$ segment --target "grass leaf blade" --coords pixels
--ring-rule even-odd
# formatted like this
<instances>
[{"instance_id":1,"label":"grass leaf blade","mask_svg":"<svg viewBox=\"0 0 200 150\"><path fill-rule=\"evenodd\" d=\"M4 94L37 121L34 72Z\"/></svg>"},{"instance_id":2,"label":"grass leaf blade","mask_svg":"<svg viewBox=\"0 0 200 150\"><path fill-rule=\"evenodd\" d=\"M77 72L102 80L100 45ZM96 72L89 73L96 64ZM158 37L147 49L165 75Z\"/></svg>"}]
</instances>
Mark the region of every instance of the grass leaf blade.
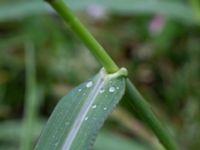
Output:
<instances>
[{"instance_id":1,"label":"grass leaf blade","mask_svg":"<svg viewBox=\"0 0 200 150\"><path fill-rule=\"evenodd\" d=\"M46 150L57 149L70 150L74 149L79 150L84 149L88 149L92 146L98 130L102 125L108 115L113 109L119 101L123 95L125 90L125 78L122 76L126 74L124 69L120 69L117 73L111 74L106 74L104 70L102 70L93 78L85 83L82 84L73 90L67 95L61 99L51 116L36 146L35 150Z\"/></svg>"},{"instance_id":2,"label":"grass leaf blade","mask_svg":"<svg viewBox=\"0 0 200 150\"><path fill-rule=\"evenodd\" d=\"M73 0L65 0L66 3L74 10L82 10L87 9L89 5L94 4L96 4L104 7L110 11L122 15L134 15L155 14L162 14L177 21L179 21L188 24L188 23L193 24L198 24L198 19L193 11L191 7L181 2L173 1L164 1L150 0L152 1L144 0L116 0L114 4L112 0L100 0L102 1L94 0L85 0L83 1L79 0L78 2ZM27 17L34 15L43 14L48 12L52 12L52 10L48 5L44 5L44 2L38 1L23 1L21 2L13 3L8 3L0 5L0 22L24 18Z\"/></svg>"}]
</instances>

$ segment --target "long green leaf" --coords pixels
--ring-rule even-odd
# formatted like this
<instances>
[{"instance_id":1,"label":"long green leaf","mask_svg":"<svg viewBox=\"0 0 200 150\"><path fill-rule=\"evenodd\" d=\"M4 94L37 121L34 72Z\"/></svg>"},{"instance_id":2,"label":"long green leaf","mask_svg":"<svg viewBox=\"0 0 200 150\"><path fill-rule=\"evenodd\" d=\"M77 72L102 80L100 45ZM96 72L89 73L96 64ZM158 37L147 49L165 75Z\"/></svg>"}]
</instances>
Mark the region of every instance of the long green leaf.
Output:
<instances>
[{"instance_id":1,"label":"long green leaf","mask_svg":"<svg viewBox=\"0 0 200 150\"><path fill-rule=\"evenodd\" d=\"M39 103L37 95L37 86L36 79L35 60L35 51L33 43L32 43L28 41L26 44L26 92L25 109L23 121L24 125L24 129L26 132L23 136L21 140L21 148L19 149L24 150L31 149L33 140L33 130L32 132L33 123L37 118L37 114L39 105L38 105Z\"/></svg>"},{"instance_id":2,"label":"long green leaf","mask_svg":"<svg viewBox=\"0 0 200 150\"><path fill-rule=\"evenodd\" d=\"M65 0L68 5L73 9L78 10L82 10L88 8L88 6L95 4L106 8L107 10L112 11L121 15L146 14L162 14L170 18L186 23L197 24L198 22L197 18L195 18L195 14L192 9L187 5L182 2L172 1L154 0L148 1L150 0L83 0L76 0L78 1L70 0ZM0 5L0 21L5 21L15 19L23 18L32 15L36 14L40 14L46 12L52 11L49 6L44 4L44 2L40 1L34 1L36 0L28 2L26 1L14 3L13 2L11 3Z\"/></svg>"},{"instance_id":3,"label":"long green leaf","mask_svg":"<svg viewBox=\"0 0 200 150\"><path fill-rule=\"evenodd\" d=\"M123 76L127 74L125 69L121 69L116 73L112 74L108 74L102 69L95 77L77 87L64 97L60 101L53 112L36 146L35 150L50 150L54 149L73 150L82 150L90 149L93 143L96 136L97 132L104 122L108 115L119 101L123 95L125 90L125 79Z\"/></svg>"}]
</instances>

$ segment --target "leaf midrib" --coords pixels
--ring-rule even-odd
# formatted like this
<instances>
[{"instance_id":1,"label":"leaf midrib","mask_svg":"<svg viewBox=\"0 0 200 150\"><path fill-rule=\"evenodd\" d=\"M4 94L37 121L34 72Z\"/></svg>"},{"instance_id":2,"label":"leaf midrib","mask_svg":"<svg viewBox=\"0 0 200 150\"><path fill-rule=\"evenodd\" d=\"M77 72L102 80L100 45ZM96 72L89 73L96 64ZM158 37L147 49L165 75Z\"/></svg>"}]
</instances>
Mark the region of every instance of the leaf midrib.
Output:
<instances>
[{"instance_id":1,"label":"leaf midrib","mask_svg":"<svg viewBox=\"0 0 200 150\"><path fill-rule=\"evenodd\" d=\"M62 148L62 150L69 150L73 143L73 142L81 127L81 126L85 120L84 120L93 104L95 100L98 95L101 88L103 87L106 80L106 75L101 72L99 78L95 84L94 87L91 92L88 96L83 105L74 122L68 135L65 140L64 144Z\"/></svg>"}]
</instances>

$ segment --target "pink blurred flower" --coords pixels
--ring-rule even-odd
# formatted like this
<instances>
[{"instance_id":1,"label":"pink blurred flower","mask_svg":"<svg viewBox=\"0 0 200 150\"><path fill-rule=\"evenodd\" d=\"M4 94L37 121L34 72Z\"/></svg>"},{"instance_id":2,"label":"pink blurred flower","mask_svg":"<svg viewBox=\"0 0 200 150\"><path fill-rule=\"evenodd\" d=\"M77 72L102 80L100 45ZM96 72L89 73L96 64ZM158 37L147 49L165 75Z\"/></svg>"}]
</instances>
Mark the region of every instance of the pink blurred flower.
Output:
<instances>
[{"instance_id":1,"label":"pink blurred flower","mask_svg":"<svg viewBox=\"0 0 200 150\"><path fill-rule=\"evenodd\" d=\"M166 21L164 16L160 15L155 15L151 21L150 22L149 27L149 31L151 34L151 35L155 36L160 34L162 31L165 25Z\"/></svg>"}]
</instances>

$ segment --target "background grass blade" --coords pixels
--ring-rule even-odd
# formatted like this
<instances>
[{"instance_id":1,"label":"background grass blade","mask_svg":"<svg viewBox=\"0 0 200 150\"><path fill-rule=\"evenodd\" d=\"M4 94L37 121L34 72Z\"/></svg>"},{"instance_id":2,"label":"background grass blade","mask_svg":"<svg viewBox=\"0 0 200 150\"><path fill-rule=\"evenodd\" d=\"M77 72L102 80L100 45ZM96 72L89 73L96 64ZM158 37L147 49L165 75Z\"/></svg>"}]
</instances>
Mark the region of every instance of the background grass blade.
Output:
<instances>
[{"instance_id":1,"label":"background grass blade","mask_svg":"<svg viewBox=\"0 0 200 150\"><path fill-rule=\"evenodd\" d=\"M126 140L126 138L118 135L113 134L107 131L102 130L104 131L100 132L98 136L94 146L94 150L152 150L151 148L147 148L147 147L142 145L138 142L131 140Z\"/></svg>"},{"instance_id":2,"label":"background grass blade","mask_svg":"<svg viewBox=\"0 0 200 150\"><path fill-rule=\"evenodd\" d=\"M15 19L21 19L28 16L40 14L48 11L48 8L45 8L44 3L42 2L34 1L30 2L24 1L20 1L22 2L13 2L2 4L1 3L0 10L0 21L7 21Z\"/></svg>"},{"instance_id":3,"label":"background grass blade","mask_svg":"<svg viewBox=\"0 0 200 150\"><path fill-rule=\"evenodd\" d=\"M185 4L182 2L172 1L154 0L148 1L150 0L114 0L116 1L110 0L88 0L80 1L82 0L77 1L71 0L65 0L72 9L77 10L83 10L88 8L88 6L93 5L99 5L106 8L109 11L114 12L121 15L128 15L155 14L161 14L168 17L185 23L196 24L198 23L197 18L193 10L188 6L190 5ZM29 16L43 13L52 12L48 5L45 5L44 2L38 1L29 1L31 2L24 1L20 1L22 2L13 3L15 2L3 4L0 7L0 21L5 21L7 20L23 18Z\"/></svg>"},{"instance_id":4,"label":"background grass blade","mask_svg":"<svg viewBox=\"0 0 200 150\"><path fill-rule=\"evenodd\" d=\"M123 68L116 73L108 75L103 70L93 78L85 83L82 84L73 90L67 95L61 99L51 116L37 144L35 149L37 150L66 149L64 150L74 149L78 150L91 148L93 142L98 130L102 125L104 121L124 94L125 86L125 78L121 76L124 72Z\"/></svg>"},{"instance_id":5,"label":"background grass blade","mask_svg":"<svg viewBox=\"0 0 200 150\"><path fill-rule=\"evenodd\" d=\"M35 60L35 51L33 43L29 42L27 42L25 46L26 46L26 87L25 103L24 116L24 122L23 120L24 128L25 132L24 133L21 140L21 150L27 150L32 149L33 145L33 134L34 134L32 129L33 129L34 122L36 121L38 109L38 104L37 89L36 79Z\"/></svg>"}]
</instances>

